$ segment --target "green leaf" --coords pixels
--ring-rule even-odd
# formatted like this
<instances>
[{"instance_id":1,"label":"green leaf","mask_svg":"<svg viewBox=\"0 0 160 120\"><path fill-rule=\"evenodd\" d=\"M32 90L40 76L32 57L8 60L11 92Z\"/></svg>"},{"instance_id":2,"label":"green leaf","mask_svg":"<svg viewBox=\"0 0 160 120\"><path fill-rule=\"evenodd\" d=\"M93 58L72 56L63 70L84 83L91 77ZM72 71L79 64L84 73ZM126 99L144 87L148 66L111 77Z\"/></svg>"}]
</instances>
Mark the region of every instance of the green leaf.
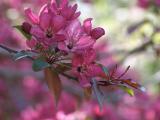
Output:
<instances>
[{"instance_id":1,"label":"green leaf","mask_svg":"<svg viewBox=\"0 0 160 120\"><path fill-rule=\"evenodd\" d=\"M125 86L121 86L122 90L129 94L130 96L134 96L134 91L132 89Z\"/></svg>"},{"instance_id":2,"label":"green leaf","mask_svg":"<svg viewBox=\"0 0 160 120\"><path fill-rule=\"evenodd\" d=\"M107 76L109 72L108 68L102 65L103 66L101 66L103 71L104 71Z\"/></svg>"},{"instance_id":3,"label":"green leaf","mask_svg":"<svg viewBox=\"0 0 160 120\"><path fill-rule=\"evenodd\" d=\"M50 90L54 95L55 100L56 104L57 107L57 105L61 95L62 88L62 84L60 79L56 71L49 67L50 68L45 68L44 71L45 79Z\"/></svg>"},{"instance_id":4,"label":"green leaf","mask_svg":"<svg viewBox=\"0 0 160 120\"><path fill-rule=\"evenodd\" d=\"M21 52L17 52L13 57L13 58L15 61L19 60L23 58L29 57L32 58L33 56L37 56L35 55L37 54L30 51L19 51Z\"/></svg>"},{"instance_id":5,"label":"green leaf","mask_svg":"<svg viewBox=\"0 0 160 120\"><path fill-rule=\"evenodd\" d=\"M24 31L21 25L16 25L18 26L12 26L15 28L20 31L23 35L23 36L29 40L33 37L32 36Z\"/></svg>"},{"instance_id":6,"label":"green leaf","mask_svg":"<svg viewBox=\"0 0 160 120\"><path fill-rule=\"evenodd\" d=\"M103 94L100 90L95 79L92 79L92 88L94 92L99 104L100 110L102 110L103 106L104 97Z\"/></svg>"},{"instance_id":7,"label":"green leaf","mask_svg":"<svg viewBox=\"0 0 160 120\"><path fill-rule=\"evenodd\" d=\"M34 60L32 65L32 69L36 72L40 71L46 68L52 66L50 64L41 59L38 59Z\"/></svg>"}]
</instances>

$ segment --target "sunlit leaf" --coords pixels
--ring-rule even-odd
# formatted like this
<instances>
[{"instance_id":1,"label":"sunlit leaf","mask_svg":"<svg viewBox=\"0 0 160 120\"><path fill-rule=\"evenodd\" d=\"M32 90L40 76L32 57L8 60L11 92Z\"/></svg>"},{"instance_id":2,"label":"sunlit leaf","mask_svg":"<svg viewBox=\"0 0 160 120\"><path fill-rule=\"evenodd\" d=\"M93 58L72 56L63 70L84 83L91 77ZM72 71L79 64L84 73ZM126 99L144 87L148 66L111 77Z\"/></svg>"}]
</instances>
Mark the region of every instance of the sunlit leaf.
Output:
<instances>
[{"instance_id":1,"label":"sunlit leaf","mask_svg":"<svg viewBox=\"0 0 160 120\"><path fill-rule=\"evenodd\" d=\"M18 26L12 26L15 28L20 31L23 35L23 36L29 40L30 40L32 36L24 31L21 25L16 25Z\"/></svg>"},{"instance_id":2,"label":"sunlit leaf","mask_svg":"<svg viewBox=\"0 0 160 120\"><path fill-rule=\"evenodd\" d=\"M36 56L36 54L30 51L19 51L21 52L17 52L13 57L14 60L19 60L23 58L29 57L32 58L34 56Z\"/></svg>"},{"instance_id":3,"label":"sunlit leaf","mask_svg":"<svg viewBox=\"0 0 160 120\"><path fill-rule=\"evenodd\" d=\"M44 71L45 79L50 90L53 94L55 99L56 105L57 105L61 94L62 86L61 81L57 73L51 68L45 68Z\"/></svg>"},{"instance_id":4,"label":"sunlit leaf","mask_svg":"<svg viewBox=\"0 0 160 120\"><path fill-rule=\"evenodd\" d=\"M32 65L32 69L37 72L42 70L46 68L52 66L50 64L41 59L38 59L34 60Z\"/></svg>"},{"instance_id":5,"label":"sunlit leaf","mask_svg":"<svg viewBox=\"0 0 160 120\"><path fill-rule=\"evenodd\" d=\"M102 110L104 97L102 92L100 90L95 79L92 79L92 88L97 99L101 110Z\"/></svg>"},{"instance_id":6,"label":"sunlit leaf","mask_svg":"<svg viewBox=\"0 0 160 120\"><path fill-rule=\"evenodd\" d=\"M134 96L134 91L130 88L123 86L121 86L122 90L129 94L130 96Z\"/></svg>"}]
</instances>

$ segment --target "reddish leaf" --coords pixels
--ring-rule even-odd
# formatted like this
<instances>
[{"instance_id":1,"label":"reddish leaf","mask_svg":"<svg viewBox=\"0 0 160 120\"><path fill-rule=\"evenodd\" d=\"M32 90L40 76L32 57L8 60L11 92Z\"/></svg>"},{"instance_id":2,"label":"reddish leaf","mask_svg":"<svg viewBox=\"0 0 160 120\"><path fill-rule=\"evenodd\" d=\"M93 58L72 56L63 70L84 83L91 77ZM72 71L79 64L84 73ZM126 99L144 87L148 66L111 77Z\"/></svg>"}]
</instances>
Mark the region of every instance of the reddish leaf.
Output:
<instances>
[{"instance_id":1,"label":"reddish leaf","mask_svg":"<svg viewBox=\"0 0 160 120\"><path fill-rule=\"evenodd\" d=\"M139 89L141 87L138 83L134 82L131 81L131 79L127 79L122 81L123 82L134 88Z\"/></svg>"},{"instance_id":2,"label":"reddish leaf","mask_svg":"<svg viewBox=\"0 0 160 120\"><path fill-rule=\"evenodd\" d=\"M57 73L51 68L46 68L44 69L45 79L50 90L54 95L56 103L57 106L57 104L61 94L62 86L61 81Z\"/></svg>"},{"instance_id":3,"label":"reddish leaf","mask_svg":"<svg viewBox=\"0 0 160 120\"><path fill-rule=\"evenodd\" d=\"M90 87L86 87L84 88L83 89L84 95L87 100L89 100L91 98L92 92L92 88Z\"/></svg>"}]
</instances>

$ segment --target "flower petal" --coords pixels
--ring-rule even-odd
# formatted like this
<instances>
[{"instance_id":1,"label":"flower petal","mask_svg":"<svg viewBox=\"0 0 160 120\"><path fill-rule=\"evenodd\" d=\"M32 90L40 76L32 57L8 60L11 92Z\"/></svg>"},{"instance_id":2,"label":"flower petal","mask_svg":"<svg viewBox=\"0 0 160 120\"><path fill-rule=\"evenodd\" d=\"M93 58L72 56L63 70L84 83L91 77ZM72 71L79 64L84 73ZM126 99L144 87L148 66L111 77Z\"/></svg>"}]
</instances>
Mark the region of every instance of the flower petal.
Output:
<instances>
[{"instance_id":1,"label":"flower petal","mask_svg":"<svg viewBox=\"0 0 160 120\"><path fill-rule=\"evenodd\" d=\"M90 64L95 61L96 57L96 53L95 50L91 49L87 50L86 50L84 54L84 60L85 64Z\"/></svg>"},{"instance_id":2,"label":"flower petal","mask_svg":"<svg viewBox=\"0 0 160 120\"><path fill-rule=\"evenodd\" d=\"M74 54L73 58L72 59L72 65L76 67L82 65L84 60L82 54Z\"/></svg>"},{"instance_id":3,"label":"flower petal","mask_svg":"<svg viewBox=\"0 0 160 120\"><path fill-rule=\"evenodd\" d=\"M92 47L93 47L93 46L95 42L95 40L94 40L89 36L84 36L80 38L79 41L76 42L76 49L88 49Z\"/></svg>"},{"instance_id":4,"label":"flower petal","mask_svg":"<svg viewBox=\"0 0 160 120\"><path fill-rule=\"evenodd\" d=\"M86 19L83 23L83 26L86 33L89 34L90 34L92 27L92 22L91 24L92 18L90 18Z\"/></svg>"},{"instance_id":5,"label":"flower petal","mask_svg":"<svg viewBox=\"0 0 160 120\"><path fill-rule=\"evenodd\" d=\"M38 27L40 26L33 26L31 29L30 33L32 33L30 34L37 38L43 39L45 37L44 32Z\"/></svg>"},{"instance_id":6,"label":"flower petal","mask_svg":"<svg viewBox=\"0 0 160 120\"><path fill-rule=\"evenodd\" d=\"M52 20L52 27L55 33L57 32L64 27L65 23L65 19L61 16L59 15L57 15L53 17Z\"/></svg>"},{"instance_id":7,"label":"flower petal","mask_svg":"<svg viewBox=\"0 0 160 120\"><path fill-rule=\"evenodd\" d=\"M56 0L51 0L51 11L56 14L58 10L58 6L57 5Z\"/></svg>"},{"instance_id":8,"label":"flower petal","mask_svg":"<svg viewBox=\"0 0 160 120\"><path fill-rule=\"evenodd\" d=\"M66 31L69 37L77 36L77 34L79 34L81 30L80 31L81 27L81 22L80 24L79 20L74 20L74 22L73 20L67 28Z\"/></svg>"},{"instance_id":9,"label":"flower petal","mask_svg":"<svg viewBox=\"0 0 160 120\"><path fill-rule=\"evenodd\" d=\"M72 17L72 19L75 19L79 17L81 13L82 12L76 12Z\"/></svg>"},{"instance_id":10,"label":"flower petal","mask_svg":"<svg viewBox=\"0 0 160 120\"><path fill-rule=\"evenodd\" d=\"M63 42L65 39L66 41L66 39L65 35L61 34L56 34L54 38L55 40L55 41L59 42Z\"/></svg>"},{"instance_id":11,"label":"flower petal","mask_svg":"<svg viewBox=\"0 0 160 120\"><path fill-rule=\"evenodd\" d=\"M88 69L88 74L90 77L94 77L101 76L99 77L104 76L105 76L103 71L101 67L95 64L91 64L89 68Z\"/></svg>"},{"instance_id":12,"label":"flower petal","mask_svg":"<svg viewBox=\"0 0 160 120\"><path fill-rule=\"evenodd\" d=\"M51 15L49 13L45 12L43 12L40 16L40 27L44 30L48 29L50 27L51 19Z\"/></svg>"},{"instance_id":13,"label":"flower petal","mask_svg":"<svg viewBox=\"0 0 160 120\"><path fill-rule=\"evenodd\" d=\"M68 0L61 0L60 8L66 8L64 7L68 6Z\"/></svg>"},{"instance_id":14,"label":"flower petal","mask_svg":"<svg viewBox=\"0 0 160 120\"><path fill-rule=\"evenodd\" d=\"M48 4L46 4L42 6L39 12L39 16L41 16L41 14L45 13L43 12L48 12L48 8L47 10Z\"/></svg>"},{"instance_id":15,"label":"flower petal","mask_svg":"<svg viewBox=\"0 0 160 120\"><path fill-rule=\"evenodd\" d=\"M74 15L77 9L78 5L77 4L73 5L73 7L71 8L71 12L73 16Z\"/></svg>"},{"instance_id":16,"label":"flower petal","mask_svg":"<svg viewBox=\"0 0 160 120\"><path fill-rule=\"evenodd\" d=\"M58 48L61 50L67 51L67 48L65 42L59 42L58 44Z\"/></svg>"},{"instance_id":17,"label":"flower petal","mask_svg":"<svg viewBox=\"0 0 160 120\"><path fill-rule=\"evenodd\" d=\"M34 14L33 13L30 8L26 8L28 9L25 9L25 13L26 17L30 20L30 22L34 24L38 24L39 20L38 21L38 16L37 16Z\"/></svg>"},{"instance_id":18,"label":"flower petal","mask_svg":"<svg viewBox=\"0 0 160 120\"><path fill-rule=\"evenodd\" d=\"M104 35L105 33L104 29L99 27L96 28L91 31L91 36L95 39L97 40L98 39Z\"/></svg>"},{"instance_id":19,"label":"flower petal","mask_svg":"<svg viewBox=\"0 0 160 120\"><path fill-rule=\"evenodd\" d=\"M62 13L61 11L62 16L68 20L71 18L72 12L72 8L70 6L66 8L63 8Z\"/></svg>"}]
</instances>

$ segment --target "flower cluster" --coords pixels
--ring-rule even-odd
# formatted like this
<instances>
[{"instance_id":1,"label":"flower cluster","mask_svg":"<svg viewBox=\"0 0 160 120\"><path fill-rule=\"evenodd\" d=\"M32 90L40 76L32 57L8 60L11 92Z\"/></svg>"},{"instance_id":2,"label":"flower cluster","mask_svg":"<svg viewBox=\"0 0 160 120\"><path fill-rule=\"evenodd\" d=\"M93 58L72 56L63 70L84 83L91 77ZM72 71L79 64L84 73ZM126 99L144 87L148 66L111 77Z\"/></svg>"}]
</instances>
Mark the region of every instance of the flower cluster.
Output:
<instances>
[{"instance_id":1,"label":"flower cluster","mask_svg":"<svg viewBox=\"0 0 160 120\"><path fill-rule=\"evenodd\" d=\"M45 76L47 82L49 87L55 94L57 101L59 97L61 92L61 81L59 75L62 75L72 79L77 80L82 88L84 88L85 94L91 94L91 87L96 94L98 98L101 96L101 92L99 86L109 86L113 85L122 86L129 94L133 95L130 88L126 87L129 86L137 89L141 89L141 87L138 83L134 82L130 79L122 79L122 78L128 70L129 68L121 75L117 78L114 74L115 70L113 70L112 75L108 70L108 68L99 63L96 59L98 53L94 47L97 40L102 37L105 33L104 29L100 27L93 28L92 23L92 19L88 18L84 20L83 25L78 18L80 16L80 12L77 12L77 4L73 5L74 6L69 5L68 0L61 0L61 2L57 2L56 0L52 0L42 7L38 15L33 13L30 8L25 9L25 14L27 18L26 22L19 26L14 26L21 31L23 35L28 39L26 43L30 49L30 50L18 52L15 56L16 60L20 59L24 57L29 57L33 62L33 70L37 71L44 70ZM69 72L69 74L66 73Z\"/></svg>"},{"instance_id":2,"label":"flower cluster","mask_svg":"<svg viewBox=\"0 0 160 120\"><path fill-rule=\"evenodd\" d=\"M83 86L87 86L90 82L90 78L97 76L101 70L99 66L94 63L96 58L96 52L94 49L94 45L99 38L105 34L105 33L104 29L99 27L95 28L92 27L91 18L85 19L82 25L78 19L80 12L77 12L77 5L76 3L73 7L69 5L67 0L62 0L60 4L56 3L56 1L52 0L50 3L46 4L42 7L38 16L32 13L31 9L29 8L24 11L26 15L29 20L29 22L24 22L22 26L25 32L31 35L31 39L27 40L27 44L32 50L36 50L39 54L43 53L42 57L45 57L47 62L51 64L56 64L54 63L59 62L67 58L67 57L71 57L72 65L72 70L79 79L81 85ZM70 56L72 55L73 57Z\"/></svg>"}]
</instances>

